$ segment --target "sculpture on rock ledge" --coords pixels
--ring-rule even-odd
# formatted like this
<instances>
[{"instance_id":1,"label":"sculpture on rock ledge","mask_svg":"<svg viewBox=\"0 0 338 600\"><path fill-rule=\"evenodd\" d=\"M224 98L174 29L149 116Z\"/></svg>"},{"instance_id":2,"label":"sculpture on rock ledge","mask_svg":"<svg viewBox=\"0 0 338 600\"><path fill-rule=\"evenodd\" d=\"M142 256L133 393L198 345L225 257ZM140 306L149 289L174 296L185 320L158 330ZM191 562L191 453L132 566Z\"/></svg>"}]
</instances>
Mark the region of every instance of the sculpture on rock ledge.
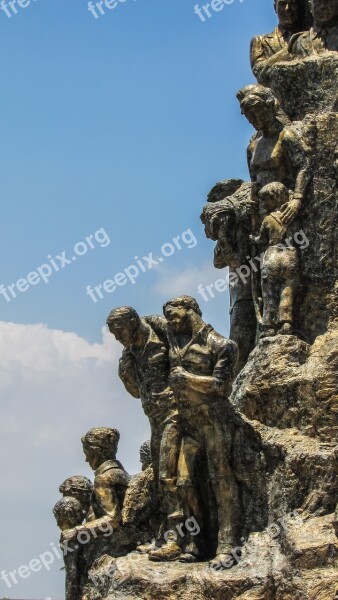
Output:
<instances>
[{"instance_id":1,"label":"sculpture on rock ledge","mask_svg":"<svg viewBox=\"0 0 338 600\"><path fill-rule=\"evenodd\" d=\"M238 490L231 464L234 424L231 419L233 414L227 401L231 392L238 355L237 347L234 342L226 339L203 321L201 312L196 300L188 296L183 296L167 302L164 306L164 314L168 323L170 346L170 363L171 369L169 381L178 403L180 424L183 437L178 467L177 484L183 499L185 517L203 518L200 508L200 499L196 491L195 472L196 460L204 451L207 464L208 475L216 501L218 521L218 539L216 563L227 557L236 544L240 523ZM193 542L188 540L180 560L190 562L198 558L198 550Z\"/></svg>"},{"instance_id":2,"label":"sculpture on rock ledge","mask_svg":"<svg viewBox=\"0 0 338 600\"><path fill-rule=\"evenodd\" d=\"M257 323L253 301L251 279L250 273L251 269L249 262L251 255L250 235L252 223L252 212L256 206L252 198L253 194L253 187L251 183L240 180L225 180L217 183L208 194L208 204L204 206L201 216L201 220L205 227L205 232L207 237L217 242L214 252L214 266L218 269L229 267L230 311L230 339L236 342L239 352L239 357L237 367L238 372L242 369L255 345L256 337ZM239 277L237 269L242 270Z\"/></svg>"},{"instance_id":3,"label":"sculpture on rock ledge","mask_svg":"<svg viewBox=\"0 0 338 600\"><path fill-rule=\"evenodd\" d=\"M338 4L337 0L311 0L311 10L313 17L313 27L307 32L302 33L293 37L290 43L290 52L294 58L303 58L309 56L321 54L330 51L338 51Z\"/></svg>"},{"instance_id":4,"label":"sculpture on rock ledge","mask_svg":"<svg viewBox=\"0 0 338 600\"><path fill-rule=\"evenodd\" d=\"M91 481L86 477L82 476L74 476L67 479L60 485L59 490L61 494L65 497L72 497L78 500L82 506L83 512L83 517L85 521L93 520L94 514L91 505L91 498L93 491L93 485Z\"/></svg>"},{"instance_id":5,"label":"sculpture on rock ledge","mask_svg":"<svg viewBox=\"0 0 338 600\"><path fill-rule=\"evenodd\" d=\"M297 248L290 243L286 244L285 242L290 222L285 216L283 210L290 200L289 193L283 184L276 182L264 186L260 191L259 196L261 206L266 215L262 223L259 235L254 239L260 250L264 252L261 271L262 306L263 310L262 325L262 337L274 335L277 331L284 334L291 334L293 330L293 315L294 301L299 281L299 258Z\"/></svg>"},{"instance_id":6,"label":"sculpture on rock ledge","mask_svg":"<svg viewBox=\"0 0 338 600\"><path fill-rule=\"evenodd\" d=\"M177 466L180 438L177 407L174 395L168 381L170 371L169 360L169 346L166 334L166 323L162 317L148 317L141 319L135 310L129 307L120 307L112 311L108 317L107 322L110 331L125 348L120 362L119 375L129 393L136 398L141 398L143 408L151 427L151 450L159 524L156 537L159 548L153 552L153 558L157 557L160 560L175 559L181 552L175 541L164 539L163 535L168 530L173 530L177 524L181 522L183 515L176 485Z\"/></svg>"},{"instance_id":7,"label":"sculpture on rock ledge","mask_svg":"<svg viewBox=\"0 0 338 600\"><path fill-rule=\"evenodd\" d=\"M66 600L80 600L81 596L80 588L84 570L84 566L82 558L82 549L75 539L69 539L63 554L66 574ZM57 524L61 531L61 542L64 543L65 539L63 532L72 531L76 531L76 527L81 525L83 521L83 508L80 502L73 497L64 497L57 502L53 509Z\"/></svg>"},{"instance_id":8,"label":"sculpture on rock ledge","mask_svg":"<svg viewBox=\"0 0 338 600\"><path fill-rule=\"evenodd\" d=\"M239 91L237 96L243 113L255 129L257 133L252 137L248 149L248 165L252 182L257 184L258 190L269 183L278 181L293 191L293 201L289 202L285 212L287 218L295 217L299 212L311 179L311 144L314 132L312 123L291 123L271 89L254 84L246 87Z\"/></svg>"},{"instance_id":9,"label":"sculpture on rock ledge","mask_svg":"<svg viewBox=\"0 0 338 600\"><path fill-rule=\"evenodd\" d=\"M308 17L307 0L274 0L274 7L278 17L279 24L272 33L264 35L257 36L252 40L250 54L252 70L259 83L266 85L269 83L269 68L279 62L292 59L289 50L289 41L296 32L302 32L307 28Z\"/></svg>"}]
</instances>

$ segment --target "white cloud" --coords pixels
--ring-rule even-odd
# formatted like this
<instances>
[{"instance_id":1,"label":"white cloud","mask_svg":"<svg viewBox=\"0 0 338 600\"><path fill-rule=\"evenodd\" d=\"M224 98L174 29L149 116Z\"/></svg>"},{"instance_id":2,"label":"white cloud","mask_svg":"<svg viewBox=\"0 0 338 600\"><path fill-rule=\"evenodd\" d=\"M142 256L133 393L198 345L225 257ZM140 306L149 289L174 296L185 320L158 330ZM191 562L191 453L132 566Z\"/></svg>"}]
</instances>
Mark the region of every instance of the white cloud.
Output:
<instances>
[{"instance_id":1,"label":"white cloud","mask_svg":"<svg viewBox=\"0 0 338 600\"><path fill-rule=\"evenodd\" d=\"M185 294L195 297L201 308L205 320L213 325L218 331L224 335L228 335L229 331L229 290L221 293L217 292L213 286L218 279L225 277L226 270L219 270L214 267L211 260L209 259L202 263L200 267L193 266L185 268L185 270L173 267L162 267L159 276L157 283L153 286L152 291L160 296L160 300L162 304L169 299L175 297ZM200 283L204 289L204 295L200 294L198 289ZM212 286L210 292L205 288Z\"/></svg>"},{"instance_id":2,"label":"white cloud","mask_svg":"<svg viewBox=\"0 0 338 600\"><path fill-rule=\"evenodd\" d=\"M183 270L178 267L167 267L161 268L159 280L153 287L154 291L161 294L166 297L173 297L185 294L191 295L198 299L198 288L199 284L206 285L213 283L222 276L222 272L216 270L209 259L202 263L200 267L193 266L188 267Z\"/></svg>"},{"instance_id":3,"label":"white cloud","mask_svg":"<svg viewBox=\"0 0 338 600\"><path fill-rule=\"evenodd\" d=\"M117 375L118 361L122 349L105 330L101 344L92 344L74 333L52 330L43 325L25 325L0 322L0 435L1 442L0 463L2 478L2 510L0 516L1 539L0 543L1 569L16 569L49 548L50 542L58 540L58 532L50 510L59 497L58 486L67 477L76 473L92 476L84 460L80 438L93 426L115 426L122 432L118 458L131 473L139 470L138 450L141 443L149 437L148 425L139 402L126 393ZM64 575L57 570L63 565L57 564L51 573L38 573L9 590L0 582L0 593L17 597L61 597Z\"/></svg>"}]
</instances>

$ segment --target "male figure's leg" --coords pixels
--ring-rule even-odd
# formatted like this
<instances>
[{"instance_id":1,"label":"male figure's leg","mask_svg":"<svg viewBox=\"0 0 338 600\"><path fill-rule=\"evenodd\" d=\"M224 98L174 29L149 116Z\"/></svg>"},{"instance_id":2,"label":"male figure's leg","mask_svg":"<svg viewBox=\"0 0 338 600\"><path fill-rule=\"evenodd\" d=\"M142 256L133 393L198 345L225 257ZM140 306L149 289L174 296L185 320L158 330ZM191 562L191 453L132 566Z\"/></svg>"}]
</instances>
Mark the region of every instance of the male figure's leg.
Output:
<instances>
[{"instance_id":1,"label":"male figure's leg","mask_svg":"<svg viewBox=\"0 0 338 600\"><path fill-rule=\"evenodd\" d=\"M218 512L219 529L217 554L228 554L236 546L239 529L239 499L238 488L230 466L230 460L232 441L232 429L231 424L221 426L216 416L211 425L205 428L205 442L209 472L217 504Z\"/></svg>"},{"instance_id":2,"label":"male figure's leg","mask_svg":"<svg viewBox=\"0 0 338 600\"><path fill-rule=\"evenodd\" d=\"M160 482L163 492L163 506L167 519L167 525L168 529L174 528L176 524L181 522L183 518L183 513L182 504L177 489L177 471L181 437L176 417L165 425L161 441L159 463L159 476Z\"/></svg>"},{"instance_id":3,"label":"male figure's leg","mask_svg":"<svg viewBox=\"0 0 338 600\"><path fill-rule=\"evenodd\" d=\"M203 521L203 514L201 508L199 495L194 480L195 464L198 456L202 450L201 440L186 436L182 440L178 466L178 470L177 487L182 499L185 520L193 518L197 521L200 529L202 529ZM190 557L197 557L199 553L194 538L187 533L185 545L185 561Z\"/></svg>"}]
</instances>

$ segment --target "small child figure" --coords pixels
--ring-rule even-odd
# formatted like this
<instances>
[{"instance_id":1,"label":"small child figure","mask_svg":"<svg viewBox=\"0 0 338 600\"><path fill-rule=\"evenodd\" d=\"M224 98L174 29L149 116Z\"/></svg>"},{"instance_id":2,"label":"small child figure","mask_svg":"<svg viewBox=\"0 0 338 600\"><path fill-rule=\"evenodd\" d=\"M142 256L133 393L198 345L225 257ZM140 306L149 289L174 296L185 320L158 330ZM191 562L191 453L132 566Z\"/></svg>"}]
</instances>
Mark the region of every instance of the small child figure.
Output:
<instances>
[{"instance_id":1,"label":"small child figure","mask_svg":"<svg viewBox=\"0 0 338 600\"><path fill-rule=\"evenodd\" d=\"M53 513L56 519L57 524L61 531L72 529L82 524L83 518L83 510L81 505L79 501L72 497L64 497L56 503L53 509Z\"/></svg>"},{"instance_id":2,"label":"small child figure","mask_svg":"<svg viewBox=\"0 0 338 600\"><path fill-rule=\"evenodd\" d=\"M90 521L95 519L95 515L91 506L91 498L93 491L93 485L91 481L86 477L82 476L73 476L66 479L60 486L59 490L61 494L65 497L70 497L74 498L79 501L82 507L84 517L85 521Z\"/></svg>"},{"instance_id":3,"label":"small child figure","mask_svg":"<svg viewBox=\"0 0 338 600\"><path fill-rule=\"evenodd\" d=\"M261 337L276 335L277 331L282 334L292 334L294 300L299 281L299 261L297 249L291 245L289 241L285 242L287 231L291 221L285 218L284 211L291 199L287 188L279 182L273 182L262 188L258 194L261 208L266 215L262 223L259 236L253 239L261 248L264 252L261 270L261 283L263 307L262 330Z\"/></svg>"},{"instance_id":4,"label":"small child figure","mask_svg":"<svg viewBox=\"0 0 338 600\"><path fill-rule=\"evenodd\" d=\"M66 600L80 600L81 561L81 552L77 540L68 542L63 550L64 554L64 561L66 573ZM77 526L81 525L83 521L83 508L79 501L72 497L64 497L55 504L53 511L58 526L62 532L74 529ZM61 535L61 543L63 540L63 535Z\"/></svg>"}]
</instances>

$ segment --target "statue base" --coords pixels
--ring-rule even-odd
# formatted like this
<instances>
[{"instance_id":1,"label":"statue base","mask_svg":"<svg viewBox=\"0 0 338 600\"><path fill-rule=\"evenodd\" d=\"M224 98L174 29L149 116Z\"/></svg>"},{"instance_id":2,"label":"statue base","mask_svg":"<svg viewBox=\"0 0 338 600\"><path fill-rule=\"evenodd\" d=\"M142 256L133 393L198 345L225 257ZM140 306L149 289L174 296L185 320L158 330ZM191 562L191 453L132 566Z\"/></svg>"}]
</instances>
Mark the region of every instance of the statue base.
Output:
<instances>
[{"instance_id":1,"label":"statue base","mask_svg":"<svg viewBox=\"0 0 338 600\"><path fill-rule=\"evenodd\" d=\"M103 598L118 600L219 600L333 600L338 586L337 570L338 544L333 525L334 515L328 515L323 517L309 519L293 518L285 519L278 538L274 539L272 526L264 532L252 534L242 549L242 557L237 564L230 569L218 571L210 567L209 563L199 563L188 565L177 562L167 563L156 563L149 561L148 557L137 553L132 553L125 557L116 559L106 558L106 580L103 584L105 568L101 565L100 579L102 585L89 590L83 600Z\"/></svg>"}]
</instances>

